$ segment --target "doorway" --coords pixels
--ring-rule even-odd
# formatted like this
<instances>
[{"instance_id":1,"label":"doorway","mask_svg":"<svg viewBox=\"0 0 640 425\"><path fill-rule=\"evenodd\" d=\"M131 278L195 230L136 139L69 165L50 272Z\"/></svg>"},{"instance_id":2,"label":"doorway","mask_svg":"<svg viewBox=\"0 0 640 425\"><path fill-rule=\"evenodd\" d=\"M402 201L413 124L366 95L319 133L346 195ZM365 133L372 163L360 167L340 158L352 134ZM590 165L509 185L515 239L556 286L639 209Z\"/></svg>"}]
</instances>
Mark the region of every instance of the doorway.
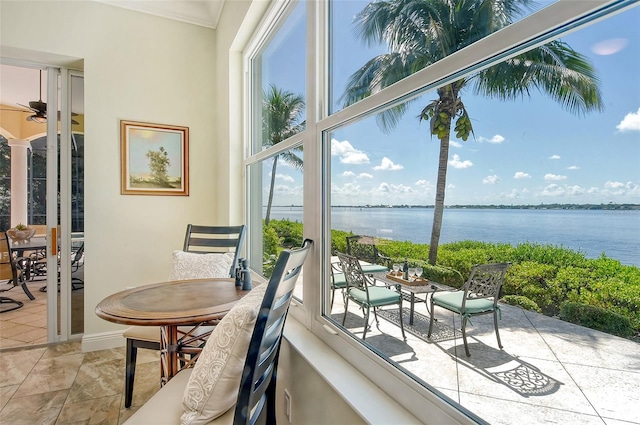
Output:
<instances>
[{"instance_id":1,"label":"doorway","mask_svg":"<svg viewBox=\"0 0 640 425\"><path fill-rule=\"evenodd\" d=\"M44 252L29 252L31 263L28 287L37 300L25 299L23 307L14 311L0 314L0 348L60 341L78 338L83 334L84 281L84 97L82 72L33 64L8 64L2 60L0 74L0 157L0 230L5 230L19 222L44 230L47 248ZM21 296L19 289L15 288L5 294L17 298ZM44 104L44 113L39 113L40 104ZM55 204L48 203L48 199L56 199ZM0 279L1 288L6 283Z\"/></svg>"}]
</instances>

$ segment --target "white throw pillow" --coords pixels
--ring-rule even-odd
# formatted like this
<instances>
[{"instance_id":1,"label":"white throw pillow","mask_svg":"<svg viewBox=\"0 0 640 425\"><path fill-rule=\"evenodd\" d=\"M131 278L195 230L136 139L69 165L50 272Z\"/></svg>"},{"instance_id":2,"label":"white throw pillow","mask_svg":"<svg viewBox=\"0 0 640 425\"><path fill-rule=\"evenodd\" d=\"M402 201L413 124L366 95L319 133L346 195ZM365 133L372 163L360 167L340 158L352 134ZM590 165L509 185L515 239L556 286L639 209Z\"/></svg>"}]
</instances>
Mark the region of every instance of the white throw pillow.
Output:
<instances>
[{"instance_id":1,"label":"white throw pillow","mask_svg":"<svg viewBox=\"0 0 640 425\"><path fill-rule=\"evenodd\" d=\"M256 319L268 284L261 284L252 290L234 306L214 329L198 359L189 380L183 396L183 404L184 412L181 417L181 425L194 425L205 424L220 416L234 406L237 400L241 377Z\"/></svg>"},{"instance_id":2,"label":"white throw pillow","mask_svg":"<svg viewBox=\"0 0 640 425\"><path fill-rule=\"evenodd\" d=\"M170 275L169 280L179 280L203 278L229 278L231 266L235 255L234 253L209 253L205 254L184 252L185 251L173 251L172 269Z\"/></svg>"}]
</instances>

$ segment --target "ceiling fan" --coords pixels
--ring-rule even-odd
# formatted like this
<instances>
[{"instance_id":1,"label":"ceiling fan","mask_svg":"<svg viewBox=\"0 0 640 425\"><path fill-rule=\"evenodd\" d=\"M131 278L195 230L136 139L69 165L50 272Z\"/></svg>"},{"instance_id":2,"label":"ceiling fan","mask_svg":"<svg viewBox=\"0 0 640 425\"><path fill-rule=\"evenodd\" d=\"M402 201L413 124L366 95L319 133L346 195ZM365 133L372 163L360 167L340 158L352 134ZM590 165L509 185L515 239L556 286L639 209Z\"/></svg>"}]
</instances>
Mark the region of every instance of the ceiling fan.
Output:
<instances>
[{"instance_id":1,"label":"ceiling fan","mask_svg":"<svg viewBox=\"0 0 640 425\"><path fill-rule=\"evenodd\" d=\"M42 70L39 71L40 77L39 81L40 85L39 100L35 101L30 101L29 106L18 103L21 106L26 108L35 113L27 117L26 120L38 123L45 123L47 119L47 104L42 101ZM79 124L77 121L72 119L71 123L75 125ZM58 110L58 120L60 120L60 113ZM72 116L77 116L77 113L71 113ZM22 112L28 112L26 111L19 111Z\"/></svg>"}]
</instances>

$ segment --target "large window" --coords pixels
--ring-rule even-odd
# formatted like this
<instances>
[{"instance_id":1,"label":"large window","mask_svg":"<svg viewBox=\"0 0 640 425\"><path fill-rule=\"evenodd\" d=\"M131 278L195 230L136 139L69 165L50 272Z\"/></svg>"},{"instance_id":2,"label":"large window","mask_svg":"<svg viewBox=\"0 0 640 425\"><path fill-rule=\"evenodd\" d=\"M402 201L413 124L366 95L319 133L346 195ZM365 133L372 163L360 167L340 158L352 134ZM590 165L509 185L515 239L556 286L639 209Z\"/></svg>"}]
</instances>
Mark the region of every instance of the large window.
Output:
<instances>
[{"instance_id":1,"label":"large window","mask_svg":"<svg viewBox=\"0 0 640 425\"><path fill-rule=\"evenodd\" d=\"M277 40L296 33L288 27L295 16L298 31L307 28L299 11L306 4L307 22L317 22L317 32L297 37L311 41L290 52L300 61L295 70L310 70L293 78L290 66L274 67L269 79L251 87L252 154L245 160L249 170L248 209L252 225L259 224L267 247L265 219L305 224L278 229L299 244L302 233L316 242L320 265L298 291L307 323L325 325L339 333L330 342L383 389L390 385L376 369L393 374L402 386L453 404L473 420L509 421L487 408L499 382L466 389L461 366L479 366L462 358L451 338L461 324L438 322L432 338L428 338L427 293L404 292L404 311L384 311L372 321L363 340L365 311L350 303L345 313L343 288L336 284L335 253L347 251L346 237L364 235L388 260L378 262L389 267L407 260L411 267L423 266L450 285L460 285L472 264L489 260L478 249L485 244L563 247L588 260L605 256L628 266L640 266L636 254L640 249L640 216L637 211L616 215L602 206L640 204L640 172L636 164L640 154L640 104L637 97L640 62L638 53L640 8L627 8L633 2L612 2L601 10L588 2L542 2L529 8L517 7L529 2L467 2L516 5L514 10L470 10L430 15L431 21L413 15L413 24L423 27L393 26L372 11L395 3L445 6L451 2L392 1L386 2L344 1L290 3L279 24L267 25L256 39ZM317 115L308 114L292 123L299 126L281 141L281 148L267 142L256 129L264 128L266 88L275 80L297 84L283 87L304 96L305 103L320 108ZM493 334L476 331L475 349L511 361L530 355L526 347L513 342L502 352ZM258 44L248 53L251 75L265 73L259 59L271 48ZM282 166L287 154L301 157L303 146L305 167ZM396 400L420 417L416 404L397 396ZM404 317L407 340L402 339L398 316ZM380 31L385 37L364 39L365 32ZM453 248L466 252L464 259L451 253ZM542 404L528 398L529 405L542 410ZM546 305L541 309L552 315L554 306ZM354 347L362 355L355 361L352 356ZM411 299L414 303L411 322L408 316ZM318 202L301 202L302 194ZM558 384L559 376L543 376ZM262 262L269 263L263 247Z\"/></svg>"},{"instance_id":2,"label":"large window","mask_svg":"<svg viewBox=\"0 0 640 425\"><path fill-rule=\"evenodd\" d=\"M250 247L249 259L253 269L269 277L278 254L285 247L299 246L302 234L303 188L303 150L300 135L306 128L307 103L306 86L306 2L273 12L278 16L278 23L256 46L257 53L251 58L251 84L252 113L250 150L253 154L247 172L249 187L248 215ZM302 301L302 288L301 283L296 290L295 297Z\"/></svg>"}]
</instances>

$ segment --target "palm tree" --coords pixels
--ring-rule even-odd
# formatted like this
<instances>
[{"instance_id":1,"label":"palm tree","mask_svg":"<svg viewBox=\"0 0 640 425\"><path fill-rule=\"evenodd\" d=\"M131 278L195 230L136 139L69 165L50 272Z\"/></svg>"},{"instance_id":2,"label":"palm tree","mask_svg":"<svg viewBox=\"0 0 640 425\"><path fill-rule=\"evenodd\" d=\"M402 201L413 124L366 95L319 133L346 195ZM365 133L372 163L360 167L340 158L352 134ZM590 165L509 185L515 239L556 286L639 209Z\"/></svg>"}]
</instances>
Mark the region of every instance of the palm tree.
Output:
<instances>
[{"instance_id":1,"label":"palm tree","mask_svg":"<svg viewBox=\"0 0 640 425\"><path fill-rule=\"evenodd\" d=\"M351 76L342 99L346 106L364 98L418 71L508 25L527 8L533 5L532 0L389 0L371 2L354 18L359 37L369 44L386 42L390 52L371 59ZM473 130L469 115L461 99L463 89L472 88L475 94L506 101L528 96L533 88L545 93L570 112L581 114L603 108L595 70L586 58L561 41L553 41L471 75L445 85L436 90L438 97L422 109L419 119L430 121L430 134L439 138L440 148L433 222L428 263L436 264L444 204L451 126L455 124L456 137L466 141ZM395 126L409 105L408 101L378 115L378 123L385 132Z\"/></svg>"},{"instance_id":2,"label":"palm tree","mask_svg":"<svg viewBox=\"0 0 640 425\"><path fill-rule=\"evenodd\" d=\"M303 116L305 106L304 97L278 88L272 85L263 94L263 147L271 147L302 131L305 126L305 120L300 121ZM265 220L265 225L269 225L278 160L279 156L290 165L299 170L303 168L303 160L294 152L303 150L299 147L292 150L288 150L275 156L273 160L270 185L270 189Z\"/></svg>"}]
</instances>

